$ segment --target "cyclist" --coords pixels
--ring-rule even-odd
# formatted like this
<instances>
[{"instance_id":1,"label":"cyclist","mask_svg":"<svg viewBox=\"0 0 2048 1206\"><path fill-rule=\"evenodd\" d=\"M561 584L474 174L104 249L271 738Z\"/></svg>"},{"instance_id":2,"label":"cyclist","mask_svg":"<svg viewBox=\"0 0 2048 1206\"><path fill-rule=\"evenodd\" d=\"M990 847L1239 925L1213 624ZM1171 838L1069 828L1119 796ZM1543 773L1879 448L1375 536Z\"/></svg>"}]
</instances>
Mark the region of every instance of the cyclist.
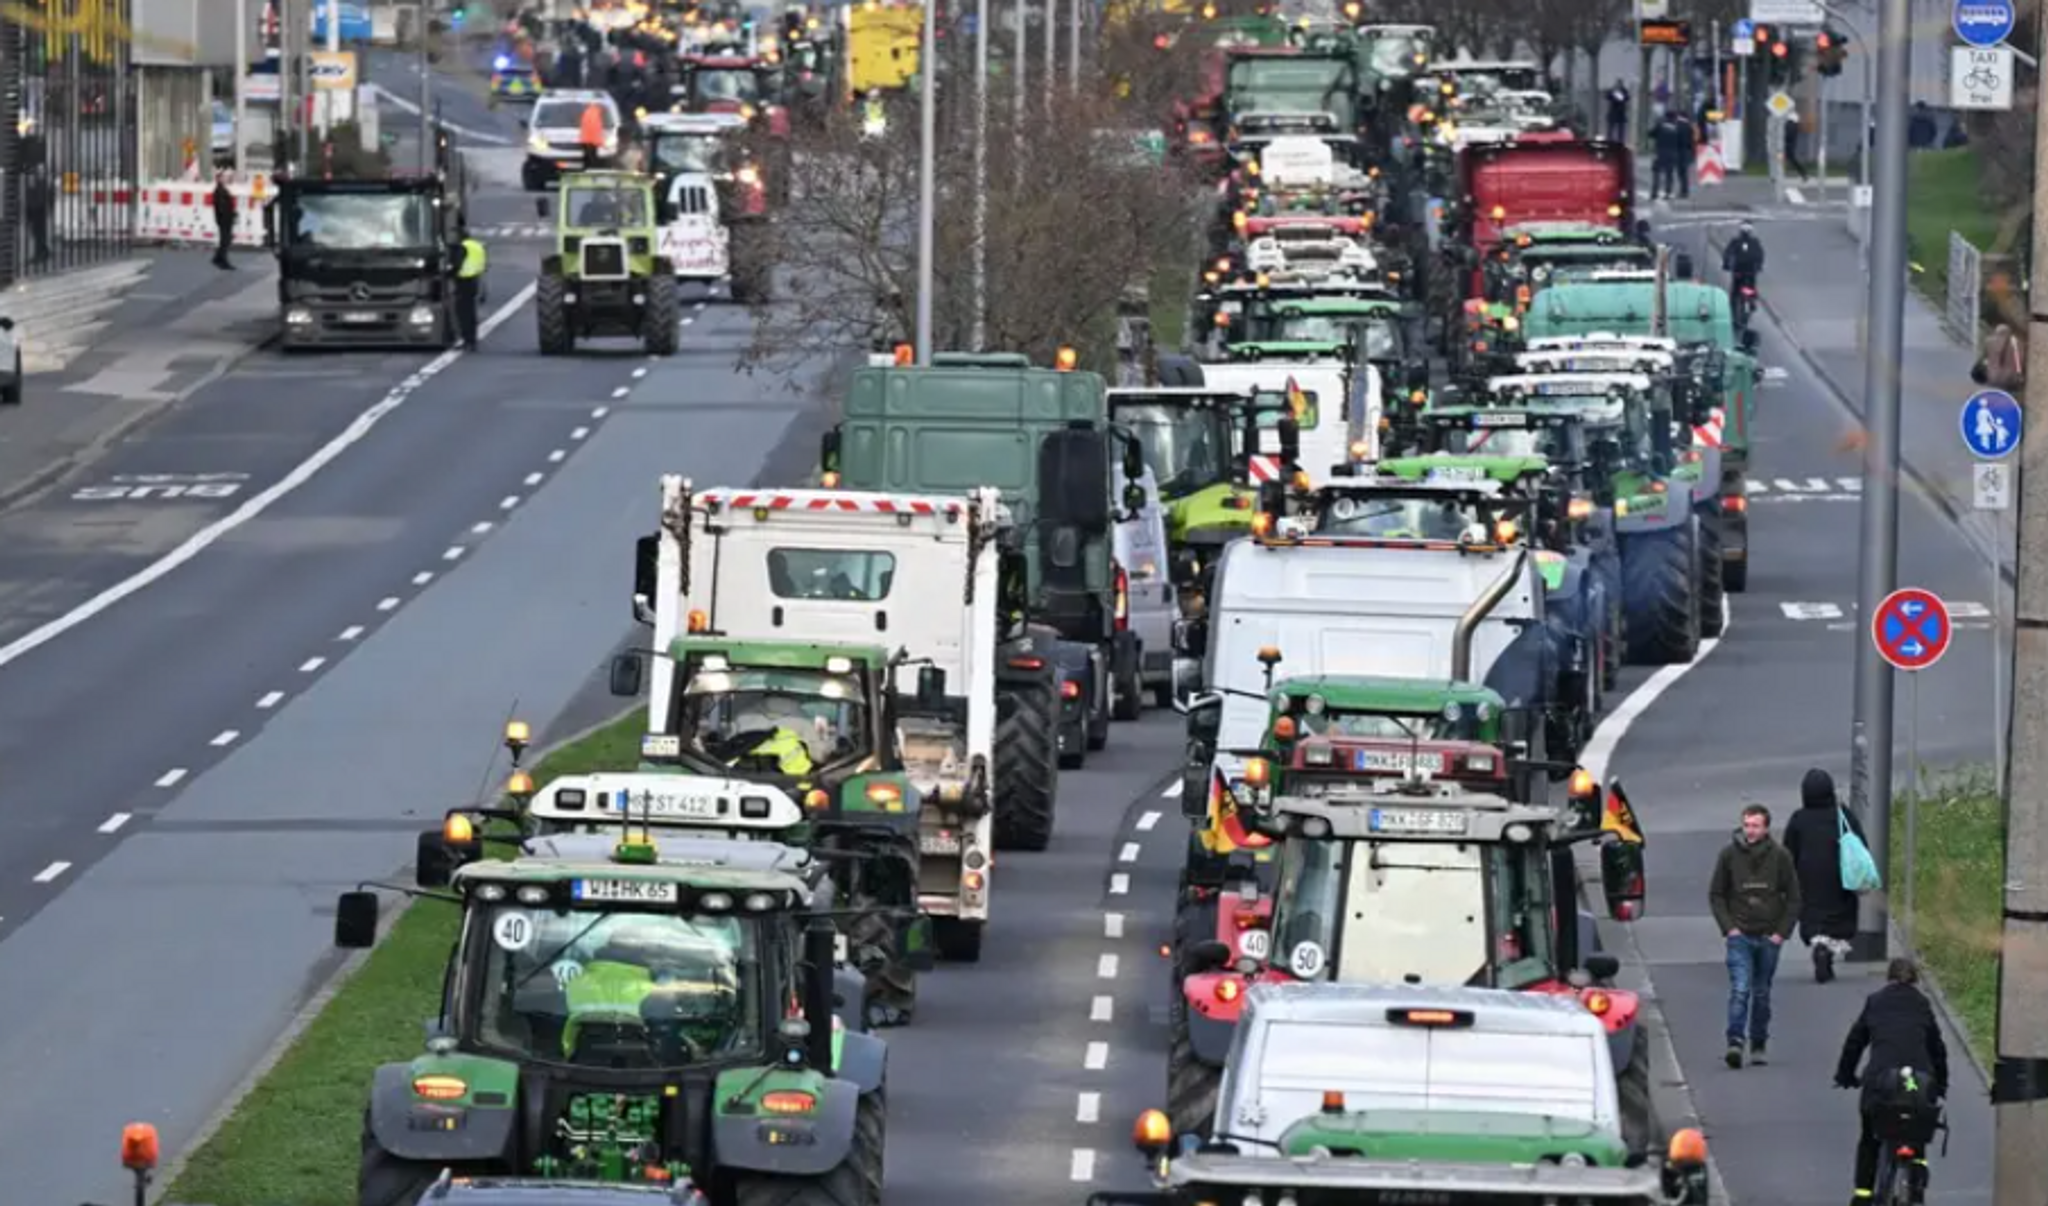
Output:
<instances>
[{"instance_id":1,"label":"cyclist","mask_svg":"<svg viewBox=\"0 0 2048 1206\"><path fill-rule=\"evenodd\" d=\"M1911 1202L1923 1201L1927 1183L1925 1148L1939 1121L1939 1103L1946 1095L1949 1071L1945 1044L1932 1006L1917 988L1918 970L1912 959L1894 958L1887 968L1887 984L1869 996L1845 1041L1834 1079L1837 1088L1860 1088L1861 1129L1856 1152L1853 1204L1870 1204L1874 1193L1880 1142L1908 1146L1919 1155L1903 1162ZM1868 1050L1868 1059L1860 1079L1856 1069Z\"/></svg>"},{"instance_id":2,"label":"cyclist","mask_svg":"<svg viewBox=\"0 0 2048 1206\"><path fill-rule=\"evenodd\" d=\"M1736 305L1738 322L1746 322L1748 317L1740 298L1745 287L1753 291L1765 264L1765 250L1750 221L1744 220L1739 227L1737 237L1728 244L1723 253L1723 267L1730 277L1730 298Z\"/></svg>"}]
</instances>

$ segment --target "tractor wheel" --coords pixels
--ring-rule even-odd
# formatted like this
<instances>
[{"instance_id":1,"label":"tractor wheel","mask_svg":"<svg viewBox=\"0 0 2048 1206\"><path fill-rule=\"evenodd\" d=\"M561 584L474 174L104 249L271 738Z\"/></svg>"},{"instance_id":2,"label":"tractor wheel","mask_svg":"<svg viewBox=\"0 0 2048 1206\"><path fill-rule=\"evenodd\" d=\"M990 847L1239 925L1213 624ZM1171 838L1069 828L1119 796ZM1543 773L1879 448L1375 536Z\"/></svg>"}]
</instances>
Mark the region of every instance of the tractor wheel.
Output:
<instances>
[{"instance_id":1,"label":"tractor wheel","mask_svg":"<svg viewBox=\"0 0 2048 1206\"><path fill-rule=\"evenodd\" d=\"M674 355L678 347L681 315L678 285L673 275L659 273L646 281L646 300L641 319L642 336L645 349L650 355L667 356Z\"/></svg>"},{"instance_id":2,"label":"tractor wheel","mask_svg":"<svg viewBox=\"0 0 2048 1206\"><path fill-rule=\"evenodd\" d=\"M1218 1102L1222 1069L1202 1064L1195 1056L1189 1031L1185 998L1176 990L1170 1010L1170 1038L1167 1069L1167 1111L1174 1135L1191 1134L1207 1137L1213 1128Z\"/></svg>"},{"instance_id":3,"label":"tractor wheel","mask_svg":"<svg viewBox=\"0 0 2048 1206\"><path fill-rule=\"evenodd\" d=\"M1114 646L1112 660L1112 719L1121 722L1135 721L1141 718L1144 701L1144 688L1142 674L1142 648L1134 641L1121 641Z\"/></svg>"},{"instance_id":4,"label":"tractor wheel","mask_svg":"<svg viewBox=\"0 0 2048 1206\"><path fill-rule=\"evenodd\" d=\"M899 947L897 929L887 917L878 911L866 911L846 922L846 937L853 961L862 971L865 987L867 1024L876 1029L909 1024L914 1014L917 984L916 973L904 966ZM862 898L861 905L880 904L870 898Z\"/></svg>"},{"instance_id":5,"label":"tractor wheel","mask_svg":"<svg viewBox=\"0 0 2048 1206\"><path fill-rule=\"evenodd\" d=\"M1747 576L1748 562L1746 558L1741 560L1723 562L1723 581L1725 591L1735 593L1745 593L1747 589Z\"/></svg>"},{"instance_id":6,"label":"tractor wheel","mask_svg":"<svg viewBox=\"0 0 2048 1206\"><path fill-rule=\"evenodd\" d=\"M1649 1037L1640 1019L1636 1024L1628 1065L1618 1074L1617 1081L1620 1122L1625 1148L1629 1153L1650 1152L1657 1138L1657 1126L1650 1086L1649 1063Z\"/></svg>"},{"instance_id":7,"label":"tractor wheel","mask_svg":"<svg viewBox=\"0 0 2048 1206\"><path fill-rule=\"evenodd\" d=\"M1609 600L1610 613L1602 642L1601 683L1603 692L1612 692L1618 688L1619 679L1626 639L1626 612L1619 597Z\"/></svg>"},{"instance_id":8,"label":"tractor wheel","mask_svg":"<svg viewBox=\"0 0 2048 1206\"><path fill-rule=\"evenodd\" d=\"M825 1173L815 1177L753 1175L737 1182L733 1199L734 1206L879 1206L883 1147L886 1133L886 1110L880 1091L862 1096L857 1109L855 1129L851 1149L843 1160Z\"/></svg>"},{"instance_id":9,"label":"tractor wheel","mask_svg":"<svg viewBox=\"0 0 2048 1206\"><path fill-rule=\"evenodd\" d=\"M443 1164L405 1160L388 1153L375 1139L367 1113L364 1118L360 1160L358 1197L361 1206L415 1206L440 1175Z\"/></svg>"},{"instance_id":10,"label":"tractor wheel","mask_svg":"<svg viewBox=\"0 0 2048 1206\"><path fill-rule=\"evenodd\" d=\"M1183 954L1194 945L1216 938L1221 901L1214 896L1204 899L1195 899L1191 893L1183 893L1175 913L1170 956L1170 978L1177 994L1183 978L1181 971Z\"/></svg>"},{"instance_id":11,"label":"tractor wheel","mask_svg":"<svg viewBox=\"0 0 2048 1206\"><path fill-rule=\"evenodd\" d=\"M1723 543L1717 517L1701 516L1698 522L1700 569L1700 629L1702 637L1713 638L1722 635L1725 619L1725 567L1722 555Z\"/></svg>"},{"instance_id":12,"label":"tractor wheel","mask_svg":"<svg viewBox=\"0 0 2048 1206\"><path fill-rule=\"evenodd\" d=\"M1623 537L1623 593L1629 609L1627 628L1627 661L1637 664L1684 664L1696 655L1700 638L1700 618L1692 528L1690 524L1676 528Z\"/></svg>"},{"instance_id":13,"label":"tractor wheel","mask_svg":"<svg viewBox=\"0 0 2048 1206\"><path fill-rule=\"evenodd\" d=\"M574 350L574 338L566 297L566 282L563 277L550 274L539 277L535 299L535 311L538 330L539 348L542 355L566 355Z\"/></svg>"},{"instance_id":14,"label":"tractor wheel","mask_svg":"<svg viewBox=\"0 0 2048 1206\"><path fill-rule=\"evenodd\" d=\"M950 962L975 963L980 961L986 922L978 920L965 920L958 918L938 917L933 919L934 941L938 956Z\"/></svg>"},{"instance_id":15,"label":"tractor wheel","mask_svg":"<svg viewBox=\"0 0 2048 1206\"><path fill-rule=\"evenodd\" d=\"M1049 844L1053 828L1058 778L1058 758L1055 738L1059 703L1049 677L1013 690L1014 707L1009 716L998 723L995 741L995 839L998 850L1043 851Z\"/></svg>"}]
</instances>

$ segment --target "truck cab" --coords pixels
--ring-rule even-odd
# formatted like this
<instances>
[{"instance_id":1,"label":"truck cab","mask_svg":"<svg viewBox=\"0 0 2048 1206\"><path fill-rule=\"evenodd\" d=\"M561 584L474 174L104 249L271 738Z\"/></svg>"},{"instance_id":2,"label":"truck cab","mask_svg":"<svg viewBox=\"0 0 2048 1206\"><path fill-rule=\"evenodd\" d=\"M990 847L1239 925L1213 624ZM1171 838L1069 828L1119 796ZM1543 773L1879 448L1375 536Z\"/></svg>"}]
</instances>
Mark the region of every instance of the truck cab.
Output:
<instances>
[{"instance_id":1,"label":"truck cab","mask_svg":"<svg viewBox=\"0 0 2048 1206\"><path fill-rule=\"evenodd\" d=\"M283 346L288 349L346 346L452 346L457 334L453 319L454 240L461 221L461 202L438 175L377 180L329 180L297 177L283 181L266 215L279 268L278 286Z\"/></svg>"},{"instance_id":2,"label":"truck cab","mask_svg":"<svg viewBox=\"0 0 2048 1206\"><path fill-rule=\"evenodd\" d=\"M640 132L648 151L648 169L654 180L659 253L669 261L678 277L712 282L728 277L732 268L728 212L756 217L750 210L765 212L765 200L757 168L751 170L734 136L745 124L736 114L652 114L642 120Z\"/></svg>"}]
</instances>

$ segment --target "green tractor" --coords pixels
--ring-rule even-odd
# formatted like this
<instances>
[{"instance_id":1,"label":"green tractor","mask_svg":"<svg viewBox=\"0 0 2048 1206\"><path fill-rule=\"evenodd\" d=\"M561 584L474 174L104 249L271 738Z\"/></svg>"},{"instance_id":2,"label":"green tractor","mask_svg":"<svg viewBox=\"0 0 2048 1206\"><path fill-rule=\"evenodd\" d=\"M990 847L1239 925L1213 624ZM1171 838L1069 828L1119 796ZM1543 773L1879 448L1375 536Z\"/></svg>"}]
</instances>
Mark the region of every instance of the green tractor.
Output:
<instances>
[{"instance_id":1,"label":"green tractor","mask_svg":"<svg viewBox=\"0 0 2048 1206\"><path fill-rule=\"evenodd\" d=\"M1516 226L1503 231L1501 244L1484 268L1489 301L1514 303L1524 313L1537 294L1554 285L1593 281L1599 274L1650 271L1656 267L1657 250L1609 226L1586 222L1546 222Z\"/></svg>"},{"instance_id":2,"label":"green tractor","mask_svg":"<svg viewBox=\"0 0 2048 1206\"><path fill-rule=\"evenodd\" d=\"M809 856L771 842L722 842L666 859L648 829L556 838L548 854L419 867L422 883L443 879L446 891L430 894L462 907L461 931L424 1055L378 1068L364 1120L358 1194L362 1206L412 1206L443 1174L692 1186L720 1204L789 1203L825 1206L878 1202L883 1173L885 1044L834 1017L838 933L792 862ZM377 938L377 894L359 889L339 898L334 939L342 949L367 949Z\"/></svg>"},{"instance_id":3,"label":"green tractor","mask_svg":"<svg viewBox=\"0 0 2048 1206\"><path fill-rule=\"evenodd\" d=\"M539 346L542 355L572 354L579 340L604 337L638 338L651 355L672 356L679 344L681 305L677 281L667 259L659 255L656 199L651 178L640 174L606 171L573 173L559 181L556 251L543 259L534 297ZM549 216L546 197L536 202L541 217Z\"/></svg>"},{"instance_id":4,"label":"green tractor","mask_svg":"<svg viewBox=\"0 0 2048 1206\"><path fill-rule=\"evenodd\" d=\"M1727 591L1746 591L1749 547L1747 536L1747 472L1763 370L1757 356L1758 337L1753 330L1738 329L1725 291L1696 281L1666 279L1659 281L1618 281L1559 285L1546 290L1526 315L1526 332L1530 349L1665 340L1694 379L1691 386L1711 401L1694 421L1702 440L1718 450L1718 483L1710 484L1720 512L1721 577Z\"/></svg>"}]
</instances>

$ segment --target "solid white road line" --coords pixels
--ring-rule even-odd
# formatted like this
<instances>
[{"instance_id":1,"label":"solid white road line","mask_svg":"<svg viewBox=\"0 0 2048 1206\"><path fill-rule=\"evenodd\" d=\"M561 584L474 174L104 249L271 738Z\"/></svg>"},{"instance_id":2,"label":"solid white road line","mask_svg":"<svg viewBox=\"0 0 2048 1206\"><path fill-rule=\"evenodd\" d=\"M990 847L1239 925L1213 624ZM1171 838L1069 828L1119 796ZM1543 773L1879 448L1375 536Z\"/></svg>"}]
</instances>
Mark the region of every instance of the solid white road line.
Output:
<instances>
[{"instance_id":1,"label":"solid white road line","mask_svg":"<svg viewBox=\"0 0 2048 1206\"><path fill-rule=\"evenodd\" d=\"M1084 1059L1084 1069L1094 1071L1099 1071L1106 1068L1108 1056L1108 1043L1101 1041L1092 1041L1086 1044Z\"/></svg>"},{"instance_id":2,"label":"solid white road line","mask_svg":"<svg viewBox=\"0 0 2048 1206\"><path fill-rule=\"evenodd\" d=\"M98 832L102 834L114 834L132 819L132 814L117 811L98 827Z\"/></svg>"},{"instance_id":3,"label":"solid white road line","mask_svg":"<svg viewBox=\"0 0 2048 1206\"><path fill-rule=\"evenodd\" d=\"M1598 781L1607 778L1608 764L1619 744L1632 726L1656 701L1685 675L1698 666L1719 647L1732 629L1732 609L1724 595L1723 635L1702 641L1694 659L1686 664L1664 666L1655 672L1639 686L1612 712L1602 719L1583 750L1579 761Z\"/></svg>"},{"instance_id":4,"label":"solid white road line","mask_svg":"<svg viewBox=\"0 0 2048 1206\"><path fill-rule=\"evenodd\" d=\"M1100 1094L1095 1092L1082 1092L1078 1094L1076 1118L1077 1123L1090 1124L1098 1122L1100 1117Z\"/></svg>"},{"instance_id":5,"label":"solid white road line","mask_svg":"<svg viewBox=\"0 0 2048 1206\"><path fill-rule=\"evenodd\" d=\"M73 865L69 862L63 861L58 861L50 864L32 878L35 883L47 884L55 880L65 873Z\"/></svg>"},{"instance_id":6,"label":"solid white road line","mask_svg":"<svg viewBox=\"0 0 2048 1206\"><path fill-rule=\"evenodd\" d=\"M6 665L47 644L131 596L151 586L230 533L252 521L300 487L370 433L381 420L404 404L412 394L466 354L458 347L440 354L392 389L384 398L360 414L349 426L277 482L249 498L241 506L197 532L155 562L62 615L0 648L0 666ZM537 286L529 283L480 326L479 336L487 336L532 298Z\"/></svg>"},{"instance_id":7,"label":"solid white road line","mask_svg":"<svg viewBox=\"0 0 2048 1206\"><path fill-rule=\"evenodd\" d=\"M185 768L175 768L165 773L156 780L154 786L167 789L175 786L187 776L188 772Z\"/></svg>"}]
</instances>

